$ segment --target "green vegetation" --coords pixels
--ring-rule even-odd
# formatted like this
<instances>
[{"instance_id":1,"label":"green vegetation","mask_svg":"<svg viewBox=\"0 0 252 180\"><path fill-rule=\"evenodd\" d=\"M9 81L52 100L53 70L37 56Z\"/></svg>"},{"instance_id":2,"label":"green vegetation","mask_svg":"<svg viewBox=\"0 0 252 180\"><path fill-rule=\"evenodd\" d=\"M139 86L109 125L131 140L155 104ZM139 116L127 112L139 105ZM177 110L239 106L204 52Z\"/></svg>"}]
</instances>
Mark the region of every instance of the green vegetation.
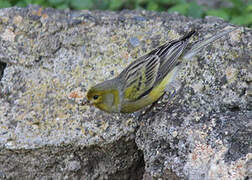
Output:
<instances>
[{"instance_id":1,"label":"green vegetation","mask_svg":"<svg viewBox=\"0 0 252 180\"><path fill-rule=\"evenodd\" d=\"M83 9L87 9L94 10L92 9L109 10L136 9L145 9L153 11L165 11L172 12L176 11L187 16L191 16L197 18L201 18L205 16L217 16L222 18L235 24L247 26L252 27L252 0L228 0L232 5L228 8L210 9L206 7L201 6L194 2L186 2L186 0L0 0L0 8L16 6L24 7L30 4L36 4L45 7L51 7L59 9L65 9L67 8L77 10Z\"/></svg>"}]
</instances>

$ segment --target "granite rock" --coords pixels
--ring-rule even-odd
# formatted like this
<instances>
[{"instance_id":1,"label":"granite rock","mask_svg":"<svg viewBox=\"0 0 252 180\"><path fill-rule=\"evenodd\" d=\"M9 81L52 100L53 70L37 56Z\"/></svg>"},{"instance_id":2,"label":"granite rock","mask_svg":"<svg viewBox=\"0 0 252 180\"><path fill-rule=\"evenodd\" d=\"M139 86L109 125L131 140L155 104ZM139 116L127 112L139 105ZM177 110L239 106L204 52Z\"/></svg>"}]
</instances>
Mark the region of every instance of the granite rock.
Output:
<instances>
[{"instance_id":1,"label":"granite rock","mask_svg":"<svg viewBox=\"0 0 252 180\"><path fill-rule=\"evenodd\" d=\"M176 14L161 13L142 11L124 11L118 12L57 10L31 6L27 8L15 8L0 9L0 178L5 179L159 179L247 179L251 178L252 150L251 144L252 134L251 90L252 76L251 62L252 56L252 29L240 28L224 38L215 42L190 61L184 63L178 77L182 83L182 87L175 97L167 103L168 96L164 96L152 110L133 114L107 114L93 107L80 105L88 88L97 83L116 76L130 63L135 59L161 44L179 37L193 28L199 32L192 40L200 40L205 36L209 36L231 25L219 18L209 17L202 19L194 19Z\"/></svg>"}]
</instances>

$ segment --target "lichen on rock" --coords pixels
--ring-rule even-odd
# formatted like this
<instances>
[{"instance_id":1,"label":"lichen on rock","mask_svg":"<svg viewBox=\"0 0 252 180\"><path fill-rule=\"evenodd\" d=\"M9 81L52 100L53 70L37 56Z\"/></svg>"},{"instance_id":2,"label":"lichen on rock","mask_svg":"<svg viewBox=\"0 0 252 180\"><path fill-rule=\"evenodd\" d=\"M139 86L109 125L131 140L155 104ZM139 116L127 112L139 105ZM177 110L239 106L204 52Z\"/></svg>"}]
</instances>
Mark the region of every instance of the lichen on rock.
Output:
<instances>
[{"instance_id":1,"label":"lichen on rock","mask_svg":"<svg viewBox=\"0 0 252 180\"><path fill-rule=\"evenodd\" d=\"M243 179L251 177L251 111L252 53L252 30L247 28L240 28L209 46L191 61L185 62L178 77L182 83L183 87L171 102L166 102L166 96L149 112L144 115L128 114L108 114L89 106L82 106L80 102L89 88L95 84L118 75L127 65L156 46L179 37L192 28L198 29L198 34L192 40L198 40L211 35L231 25L218 18L194 19L175 14L141 11L104 12L100 11L75 11L47 9L35 6L24 8L14 8L0 9L0 138L1 155L0 160L0 178L15 179L21 177L25 179L65 179L129 179L156 178L167 179L171 178L186 179Z\"/></svg>"}]
</instances>

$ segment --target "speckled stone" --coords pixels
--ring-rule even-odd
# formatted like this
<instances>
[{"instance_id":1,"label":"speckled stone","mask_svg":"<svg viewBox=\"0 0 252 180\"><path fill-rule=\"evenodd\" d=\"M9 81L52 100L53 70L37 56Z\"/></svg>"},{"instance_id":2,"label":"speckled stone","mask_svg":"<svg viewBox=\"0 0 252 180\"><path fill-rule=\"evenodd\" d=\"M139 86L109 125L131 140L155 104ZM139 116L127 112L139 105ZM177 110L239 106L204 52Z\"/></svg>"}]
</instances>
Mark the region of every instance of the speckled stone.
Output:
<instances>
[{"instance_id":1,"label":"speckled stone","mask_svg":"<svg viewBox=\"0 0 252 180\"><path fill-rule=\"evenodd\" d=\"M225 38L217 41L200 53L196 58L184 63L178 77L184 86L168 106L164 98L154 109L139 117L134 114L107 114L93 107L81 106L81 101L85 96L86 92L92 85L117 75L131 62L156 46L179 37L193 28L198 29L198 34L193 40L202 39L203 36L209 36L226 27L231 25L218 18L194 19L174 14L139 11L104 12L100 11L76 11L45 9L33 5L28 8L16 8L0 9L0 163L0 177L11 179L80 179L139 179L143 177L166 179L173 177L184 179L216 179L245 178L249 176L251 164L251 103L251 86L252 30L244 28L238 29Z\"/></svg>"}]
</instances>

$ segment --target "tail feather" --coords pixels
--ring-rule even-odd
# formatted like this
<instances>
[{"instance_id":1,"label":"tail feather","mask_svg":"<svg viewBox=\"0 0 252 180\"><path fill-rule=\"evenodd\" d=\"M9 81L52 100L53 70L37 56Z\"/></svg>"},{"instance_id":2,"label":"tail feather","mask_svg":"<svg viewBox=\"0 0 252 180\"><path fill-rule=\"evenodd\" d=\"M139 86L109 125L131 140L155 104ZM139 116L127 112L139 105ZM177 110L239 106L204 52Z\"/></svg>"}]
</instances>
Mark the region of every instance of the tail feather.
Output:
<instances>
[{"instance_id":1,"label":"tail feather","mask_svg":"<svg viewBox=\"0 0 252 180\"><path fill-rule=\"evenodd\" d=\"M194 56L205 47L211 43L222 37L231 32L239 28L237 26L236 28L225 30L211 37L196 43L186 52L185 53L183 57L183 58L188 60L192 58Z\"/></svg>"}]
</instances>

